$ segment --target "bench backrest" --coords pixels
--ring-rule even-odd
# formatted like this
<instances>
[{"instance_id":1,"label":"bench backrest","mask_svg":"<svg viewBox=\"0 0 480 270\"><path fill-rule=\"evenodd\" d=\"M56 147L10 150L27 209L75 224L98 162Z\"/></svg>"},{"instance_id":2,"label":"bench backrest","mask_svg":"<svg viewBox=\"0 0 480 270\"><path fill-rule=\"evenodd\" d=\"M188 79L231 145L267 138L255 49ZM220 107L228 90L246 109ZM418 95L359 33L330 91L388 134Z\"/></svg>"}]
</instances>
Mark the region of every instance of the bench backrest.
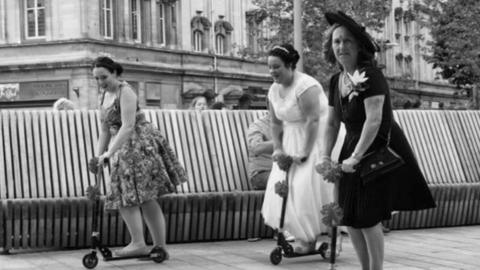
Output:
<instances>
[{"instance_id":1,"label":"bench backrest","mask_svg":"<svg viewBox=\"0 0 480 270\"><path fill-rule=\"evenodd\" d=\"M424 173L429 184L447 184L480 182L480 111L424 111L420 110L410 111L395 111L396 119L402 127L411 144L421 168Z\"/></svg>"},{"instance_id":2,"label":"bench backrest","mask_svg":"<svg viewBox=\"0 0 480 270\"><path fill-rule=\"evenodd\" d=\"M0 110L0 197L1 198L32 198L75 197L84 196L86 188L95 183L95 176L87 171L87 160L94 155L99 131L98 111L66 111L61 112L16 110ZM247 175L248 153L246 141L246 134L249 124L266 111L205 111L201 113L187 110L145 110L146 116L166 137L187 169L189 181L178 188L178 193L193 193L252 190ZM406 111L395 111L395 117L403 128L429 184L480 183L480 111ZM108 169L104 172L108 180ZM103 193L106 187L103 181Z\"/></svg>"}]
</instances>

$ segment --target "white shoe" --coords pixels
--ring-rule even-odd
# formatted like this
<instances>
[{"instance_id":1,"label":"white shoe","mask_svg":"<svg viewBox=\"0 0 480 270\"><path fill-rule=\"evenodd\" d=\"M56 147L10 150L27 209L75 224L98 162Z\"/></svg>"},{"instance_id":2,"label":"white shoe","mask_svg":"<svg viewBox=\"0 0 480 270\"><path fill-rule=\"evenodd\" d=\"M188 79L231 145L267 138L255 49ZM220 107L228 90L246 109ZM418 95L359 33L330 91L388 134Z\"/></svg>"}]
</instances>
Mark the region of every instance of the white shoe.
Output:
<instances>
[{"instance_id":1,"label":"white shoe","mask_svg":"<svg viewBox=\"0 0 480 270\"><path fill-rule=\"evenodd\" d=\"M295 241L295 237L287 231L285 231L287 230L283 231L283 235L284 235L286 241L289 242L293 242Z\"/></svg>"}]
</instances>

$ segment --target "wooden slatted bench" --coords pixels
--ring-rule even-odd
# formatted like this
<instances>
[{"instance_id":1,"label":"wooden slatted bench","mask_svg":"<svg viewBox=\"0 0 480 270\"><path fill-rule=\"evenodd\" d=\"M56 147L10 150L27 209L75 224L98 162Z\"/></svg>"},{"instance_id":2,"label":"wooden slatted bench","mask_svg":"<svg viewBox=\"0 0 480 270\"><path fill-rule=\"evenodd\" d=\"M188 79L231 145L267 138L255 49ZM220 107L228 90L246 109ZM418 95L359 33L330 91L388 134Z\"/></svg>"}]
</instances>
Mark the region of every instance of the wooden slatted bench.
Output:
<instances>
[{"instance_id":1,"label":"wooden slatted bench","mask_svg":"<svg viewBox=\"0 0 480 270\"><path fill-rule=\"evenodd\" d=\"M84 197L86 188L95 182L94 176L87 171L87 161L95 152L99 123L97 111L79 111L57 112L45 111L1 110L0 115L0 214L0 247L4 249L84 247L90 245L92 203ZM266 111L207 111L203 112L172 110L145 110L147 118L163 132L187 170L189 181L178 188L176 193L165 196L159 199L166 215L168 243L181 242L244 239L250 237L270 237L273 232L264 225L260 212L264 193L253 190L247 178L248 153L246 143L246 131L250 123ZM394 217L388 225L394 229L480 224L480 141L480 112L434 111L396 111L395 116L406 133L437 202L439 208L417 212L402 212ZM114 246L128 244L129 236L119 214L103 213L99 221L103 244ZM108 169L103 172L108 180Z\"/></svg>"},{"instance_id":2,"label":"wooden slatted bench","mask_svg":"<svg viewBox=\"0 0 480 270\"><path fill-rule=\"evenodd\" d=\"M0 149L0 166L2 170L0 185L0 247L6 250L23 248L68 247L84 247L90 245L92 203L85 198L85 189L96 182L94 176L87 171L87 161L95 152L96 142L99 132L99 119L96 111L70 111L66 112L7 110L0 112L0 135L3 139ZM244 134L250 122L263 113L258 111L218 113L213 111L201 114L194 111L145 110L146 116L167 138L187 170L189 181L178 187L177 193L161 197L160 202L165 212L168 229L167 242L180 242L243 239L250 237L268 237L273 234L263 223L260 213L264 192L250 190L250 186L246 178L247 155ZM103 213L100 219L100 230L103 244L114 246L128 243L129 236L119 214ZM219 136L234 143L235 147L242 147L224 153L222 148L216 149ZM228 132L222 129L229 121L238 121ZM238 159L242 165L238 168L234 163ZM108 169L103 171L108 182ZM237 159L229 159L231 154L235 154ZM101 189L104 194L106 187L105 182Z\"/></svg>"},{"instance_id":3,"label":"wooden slatted bench","mask_svg":"<svg viewBox=\"0 0 480 270\"><path fill-rule=\"evenodd\" d=\"M402 127L412 147L437 204L437 208L422 211L408 212L401 212L393 217L388 224L392 229L423 228L480 224L480 111L425 111L419 110L411 111L405 110L395 111L395 118Z\"/></svg>"}]
</instances>

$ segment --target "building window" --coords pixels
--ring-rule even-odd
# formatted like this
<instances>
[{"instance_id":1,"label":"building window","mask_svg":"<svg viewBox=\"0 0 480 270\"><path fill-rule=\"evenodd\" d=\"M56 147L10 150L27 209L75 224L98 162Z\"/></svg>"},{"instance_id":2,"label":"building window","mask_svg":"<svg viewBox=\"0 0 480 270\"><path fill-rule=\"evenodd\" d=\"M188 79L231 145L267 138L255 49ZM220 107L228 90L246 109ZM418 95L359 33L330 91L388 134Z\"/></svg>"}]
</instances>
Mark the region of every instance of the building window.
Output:
<instances>
[{"instance_id":1,"label":"building window","mask_svg":"<svg viewBox=\"0 0 480 270\"><path fill-rule=\"evenodd\" d=\"M103 16L103 27L102 32L104 37L108 39L113 39L113 11L112 0L102 0L102 7L101 11Z\"/></svg>"},{"instance_id":2,"label":"building window","mask_svg":"<svg viewBox=\"0 0 480 270\"><path fill-rule=\"evenodd\" d=\"M200 52L203 51L203 45L202 47L203 38L203 34L200 30L196 30L193 35L194 37L194 51Z\"/></svg>"},{"instance_id":3,"label":"building window","mask_svg":"<svg viewBox=\"0 0 480 270\"><path fill-rule=\"evenodd\" d=\"M225 37L221 34L217 34L216 37L216 53L221 55L225 54Z\"/></svg>"},{"instance_id":4,"label":"building window","mask_svg":"<svg viewBox=\"0 0 480 270\"><path fill-rule=\"evenodd\" d=\"M165 4L161 3L158 3L158 9L157 7L158 14L157 19L158 17L158 43L161 45L166 45L166 19L165 8Z\"/></svg>"},{"instance_id":5,"label":"building window","mask_svg":"<svg viewBox=\"0 0 480 270\"><path fill-rule=\"evenodd\" d=\"M26 24L25 22L27 38L38 38L45 37L45 0L25 0L26 4L26 8L25 10L26 14L25 19L26 17Z\"/></svg>"},{"instance_id":6,"label":"building window","mask_svg":"<svg viewBox=\"0 0 480 270\"><path fill-rule=\"evenodd\" d=\"M270 33L268 25L269 18L265 10L256 9L252 10L246 12L246 19L248 27L248 46L253 53L256 54L262 52L266 50L266 42L269 37L269 33Z\"/></svg>"},{"instance_id":7,"label":"building window","mask_svg":"<svg viewBox=\"0 0 480 270\"><path fill-rule=\"evenodd\" d=\"M396 74L402 76L403 74L403 67L404 57L402 53L397 53L395 57L396 61Z\"/></svg>"},{"instance_id":8,"label":"building window","mask_svg":"<svg viewBox=\"0 0 480 270\"><path fill-rule=\"evenodd\" d=\"M224 20L224 16L223 15L219 15L218 19L215 23L214 29L215 33L215 49L216 53L222 55L226 54L231 46L231 34L233 30L232 26L228 21Z\"/></svg>"},{"instance_id":9,"label":"building window","mask_svg":"<svg viewBox=\"0 0 480 270\"><path fill-rule=\"evenodd\" d=\"M192 47L194 51L199 52L203 52L204 50L215 49L211 47L210 39L206 38L210 36L210 29L212 25L210 21L205 17L201 15L203 11L196 11L197 15L193 17L191 21L192 35Z\"/></svg>"},{"instance_id":10,"label":"building window","mask_svg":"<svg viewBox=\"0 0 480 270\"><path fill-rule=\"evenodd\" d=\"M141 42L141 31L142 27L141 8L141 1L139 0L131 0L131 11L132 31L132 39L136 41Z\"/></svg>"}]
</instances>

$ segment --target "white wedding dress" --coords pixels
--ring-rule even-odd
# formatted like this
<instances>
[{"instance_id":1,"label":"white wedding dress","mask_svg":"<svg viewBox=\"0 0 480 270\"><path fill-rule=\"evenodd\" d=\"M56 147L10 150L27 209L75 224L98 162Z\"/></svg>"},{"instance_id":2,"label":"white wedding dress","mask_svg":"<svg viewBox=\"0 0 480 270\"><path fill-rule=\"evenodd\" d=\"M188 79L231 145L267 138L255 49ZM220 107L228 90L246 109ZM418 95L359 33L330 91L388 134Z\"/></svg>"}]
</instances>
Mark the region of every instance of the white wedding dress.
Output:
<instances>
[{"instance_id":1,"label":"white wedding dress","mask_svg":"<svg viewBox=\"0 0 480 270\"><path fill-rule=\"evenodd\" d=\"M320 87L321 91L319 98L322 113L320 117L319 128L315 144L307 160L300 165L292 164L288 174L289 190L285 216L284 229L293 234L296 239L306 242L314 241L322 232L326 232L327 228L322 222L321 210L323 205L333 202L333 193L334 185L323 180L321 175L315 171L315 165L320 161L319 151L328 108L327 98L320 84L314 78L299 72L295 72L293 84L285 91L286 96L282 98L279 91L284 88L279 84L273 83L269 91L268 97L274 109L276 117L283 122L283 149L285 153L291 156L299 155L306 142L306 120L299 107L298 99L304 91L313 86ZM282 203L282 198L275 191L275 184L285 179L286 173L280 170L274 161L266 189L262 210L262 214L266 224L275 229L279 227Z\"/></svg>"}]
</instances>

